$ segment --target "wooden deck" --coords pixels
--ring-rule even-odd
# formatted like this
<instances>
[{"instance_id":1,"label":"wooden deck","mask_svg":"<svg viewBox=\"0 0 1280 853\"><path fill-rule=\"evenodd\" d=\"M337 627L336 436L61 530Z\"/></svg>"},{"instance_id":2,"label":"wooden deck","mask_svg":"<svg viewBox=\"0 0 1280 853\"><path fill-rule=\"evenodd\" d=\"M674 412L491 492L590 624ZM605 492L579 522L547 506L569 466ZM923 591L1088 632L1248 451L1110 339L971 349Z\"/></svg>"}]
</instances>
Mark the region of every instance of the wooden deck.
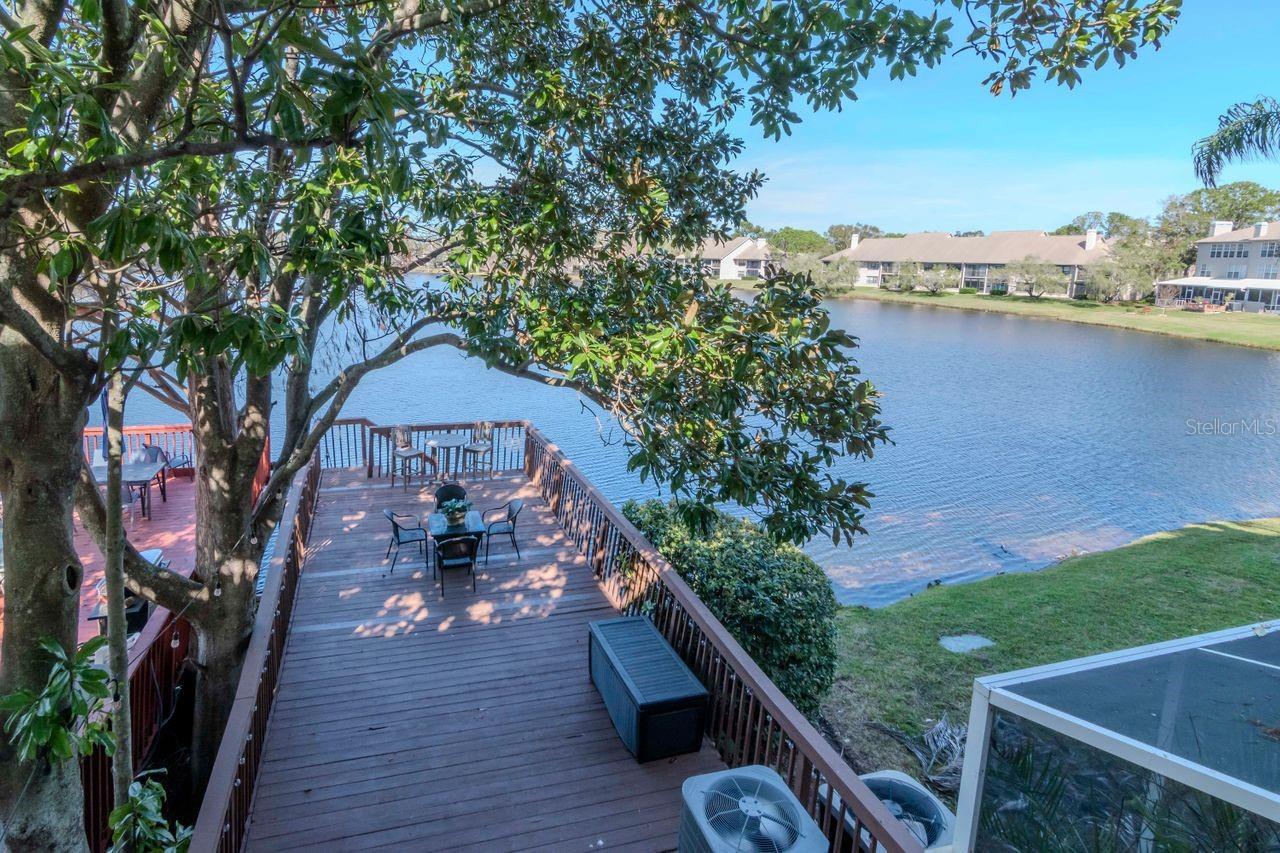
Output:
<instances>
[{"instance_id":1,"label":"wooden deck","mask_svg":"<svg viewBox=\"0 0 1280 853\"><path fill-rule=\"evenodd\" d=\"M520 521L521 559L499 538L487 566L481 563L476 594L459 574L450 575L444 600L422 557L414 550L389 574L385 509L425 514L435 503L426 490L405 491L357 472L326 470L301 580L278 691L265 740L247 841L249 850L351 849L476 850L674 850L683 779L724 766L710 744L698 754L640 765L624 749L586 673L587 622L615 614L582 558L523 475L507 474L468 486L469 496L481 511L520 496L527 504Z\"/></svg>"}]
</instances>

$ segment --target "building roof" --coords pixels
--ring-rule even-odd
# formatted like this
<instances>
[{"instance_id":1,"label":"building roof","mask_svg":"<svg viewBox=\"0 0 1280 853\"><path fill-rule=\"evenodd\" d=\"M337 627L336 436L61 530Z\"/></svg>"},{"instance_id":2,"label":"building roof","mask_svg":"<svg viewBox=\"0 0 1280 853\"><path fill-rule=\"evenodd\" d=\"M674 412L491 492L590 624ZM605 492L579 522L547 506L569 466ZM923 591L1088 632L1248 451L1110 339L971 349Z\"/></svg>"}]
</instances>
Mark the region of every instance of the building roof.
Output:
<instances>
[{"instance_id":1,"label":"building roof","mask_svg":"<svg viewBox=\"0 0 1280 853\"><path fill-rule=\"evenodd\" d=\"M1158 281L1157 285L1196 286L1218 288L1225 290L1271 290L1280 289L1280 280L1252 278L1228 279L1203 276L1188 276Z\"/></svg>"},{"instance_id":2,"label":"building roof","mask_svg":"<svg viewBox=\"0 0 1280 853\"><path fill-rule=\"evenodd\" d=\"M1099 236L1093 249L1086 250L1086 235L1050 235L1040 231L998 231L982 237L957 237L945 232L918 232L895 238L869 238L859 241L855 247L834 253L823 260L852 260L874 262L969 263L1007 264L1032 256L1049 263L1063 265L1086 265L1108 257L1111 250L1105 239Z\"/></svg>"},{"instance_id":3,"label":"building roof","mask_svg":"<svg viewBox=\"0 0 1280 853\"><path fill-rule=\"evenodd\" d=\"M747 236L742 236L723 241L712 238L703 241L700 248L695 252L682 252L681 257L696 257L705 260L721 260L727 257L748 243L754 244L754 238ZM747 253L757 250L752 247L747 247L742 254L735 256L744 259L764 259L767 255L750 258Z\"/></svg>"},{"instance_id":4,"label":"building roof","mask_svg":"<svg viewBox=\"0 0 1280 853\"><path fill-rule=\"evenodd\" d=\"M1263 241L1280 241L1280 221L1265 223L1266 227L1262 236L1255 236L1255 225L1251 224L1244 227L1228 231L1198 240L1196 244L1205 243Z\"/></svg>"}]
</instances>

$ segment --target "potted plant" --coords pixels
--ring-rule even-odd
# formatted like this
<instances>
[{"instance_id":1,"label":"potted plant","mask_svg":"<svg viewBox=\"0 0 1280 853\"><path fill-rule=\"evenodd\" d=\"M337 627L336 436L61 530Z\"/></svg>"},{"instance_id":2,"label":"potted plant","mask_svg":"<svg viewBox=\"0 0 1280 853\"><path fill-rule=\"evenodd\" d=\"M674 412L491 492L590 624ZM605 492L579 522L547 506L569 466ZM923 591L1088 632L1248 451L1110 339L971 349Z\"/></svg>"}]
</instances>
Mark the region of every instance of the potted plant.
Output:
<instances>
[{"instance_id":1,"label":"potted plant","mask_svg":"<svg viewBox=\"0 0 1280 853\"><path fill-rule=\"evenodd\" d=\"M464 499L452 499L440 503L440 510L445 516L446 520L450 526L456 526L464 523L467 513L472 507L472 503Z\"/></svg>"}]
</instances>

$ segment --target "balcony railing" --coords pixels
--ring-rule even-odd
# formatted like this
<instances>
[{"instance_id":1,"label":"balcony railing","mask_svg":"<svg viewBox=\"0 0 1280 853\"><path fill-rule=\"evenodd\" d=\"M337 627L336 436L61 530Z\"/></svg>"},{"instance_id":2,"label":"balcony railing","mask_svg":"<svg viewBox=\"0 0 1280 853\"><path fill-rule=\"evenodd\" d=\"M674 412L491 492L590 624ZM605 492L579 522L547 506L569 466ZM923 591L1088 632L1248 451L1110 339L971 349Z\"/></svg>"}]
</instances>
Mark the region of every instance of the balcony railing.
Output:
<instances>
[{"instance_id":1,"label":"balcony railing","mask_svg":"<svg viewBox=\"0 0 1280 853\"><path fill-rule=\"evenodd\" d=\"M237 691L192 837L191 849L201 851L239 851L243 838L243 830L249 816L261 754L262 741L272 709L290 623L298 580L306 557L306 545L319 489L321 466L318 452L295 480L289 492L278 533L276 550L270 564L267 584L259 604Z\"/></svg>"}]
</instances>

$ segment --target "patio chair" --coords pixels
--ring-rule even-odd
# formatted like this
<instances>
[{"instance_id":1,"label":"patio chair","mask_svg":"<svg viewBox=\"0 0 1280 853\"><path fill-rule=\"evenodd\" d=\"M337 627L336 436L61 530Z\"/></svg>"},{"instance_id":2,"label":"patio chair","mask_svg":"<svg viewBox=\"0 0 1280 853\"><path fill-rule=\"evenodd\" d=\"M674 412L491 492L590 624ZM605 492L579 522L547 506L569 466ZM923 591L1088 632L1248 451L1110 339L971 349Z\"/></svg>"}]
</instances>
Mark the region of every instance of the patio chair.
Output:
<instances>
[{"instance_id":1,"label":"patio chair","mask_svg":"<svg viewBox=\"0 0 1280 853\"><path fill-rule=\"evenodd\" d=\"M486 531L485 546L486 550L485 561L488 566L490 545L494 534L504 534L509 536L511 543L517 554L517 560L521 557L515 534L517 519L524 506L523 499L514 499L505 505L485 511L482 516ZM491 515L496 516L493 521L489 520Z\"/></svg>"},{"instance_id":2,"label":"patio chair","mask_svg":"<svg viewBox=\"0 0 1280 853\"><path fill-rule=\"evenodd\" d=\"M441 599L445 594L445 570L464 569L471 575L473 594L476 590L476 567L480 538L476 536L457 536L437 543L435 550L435 571L439 574L441 587Z\"/></svg>"},{"instance_id":3,"label":"patio chair","mask_svg":"<svg viewBox=\"0 0 1280 853\"><path fill-rule=\"evenodd\" d=\"M399 466L403 482L403 487L406 492L414 472L414 466L417 465L417 473L421 475L424 486L427 481L427 465L431 466L433 480L437 476L438 468L435 459L424 450L413 446L409 426L399 425L394 431L391 465L391 486L394 487Z\"/></svg>"},{"instance_id":4,"label":"patio chair","mask_svg":"<svg viewBox=\"0 0 1280 853\"><path fill-rule=\"evenodd\" d=\"M436 490L434 494L436 502L437 508L444 502L452 500L466 500L467 494L466 489L457 483L446 483Z\"/></svg>"},{"instance_id":5,"label":"patio chair","mask_svg":"<svg viewBox=\"0 0 1280 853\"><path fill-rule=\"evenodd\" d=\"M428 533L421 525L417 517L412 515L396 513L388 509L383 512L392 525L391 539L386 554L389 558L394 547L395 555L390 568L390 573L393 573L399 556L399 550L402 545L415 543L419 545L420 552L424 553L424 564L427 559L427 549L429 542Z\"/></svg>"},{"instance_id":6,"label":"patio chair","mask_svg":"<svg viewBox=\"0 0 1280 853\"><path fill-rule=\"evenodd\" d=\"M163 502L167 502L166 484L168 471L170 467L169 457L164 449L158 445L144 444L139 452L135 456L136 460L140 462L153 463L160 462L163 466L154 478L158 486Z\"/></svg>"},{"instance_id":7,"label":"patio chair","mask_svg":"<svg viewBox=\"0 0 1280 853\"><path fill-rule=\"evenodd\" d=\"M463 468L464 472L469 470L477 472L482 471L482 466L486 466L490 477L492 477L494 468L494 451L493 424L487 421L479 423L473 431L471 442L463 446Z\"/></svg>"}]
</instances>

